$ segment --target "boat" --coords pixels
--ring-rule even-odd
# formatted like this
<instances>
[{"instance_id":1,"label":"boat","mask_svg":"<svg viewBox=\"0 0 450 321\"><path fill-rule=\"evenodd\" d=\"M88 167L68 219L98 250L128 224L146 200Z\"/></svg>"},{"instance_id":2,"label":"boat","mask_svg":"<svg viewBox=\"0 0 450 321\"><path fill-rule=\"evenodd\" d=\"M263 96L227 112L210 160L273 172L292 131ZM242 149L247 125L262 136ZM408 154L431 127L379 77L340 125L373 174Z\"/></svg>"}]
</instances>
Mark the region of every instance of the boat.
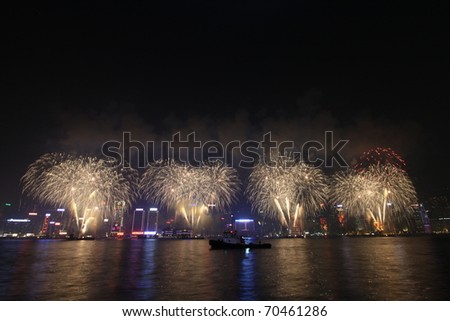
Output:
<instances>
[{"instance_id":1,"label":"boat","mask_svg":"<svg viewBox=\"0 0 450 321\"><path fill-rule=\"evenodd\" d=\"M225 231L222 238L214 240L213 239L209 240L209 244L213 250L216 249L266 249L271 248L271 243L261 243L261 241L256 242L251 238L243 236L238 236L236 231Z\"/></svg>"}]
</instances>

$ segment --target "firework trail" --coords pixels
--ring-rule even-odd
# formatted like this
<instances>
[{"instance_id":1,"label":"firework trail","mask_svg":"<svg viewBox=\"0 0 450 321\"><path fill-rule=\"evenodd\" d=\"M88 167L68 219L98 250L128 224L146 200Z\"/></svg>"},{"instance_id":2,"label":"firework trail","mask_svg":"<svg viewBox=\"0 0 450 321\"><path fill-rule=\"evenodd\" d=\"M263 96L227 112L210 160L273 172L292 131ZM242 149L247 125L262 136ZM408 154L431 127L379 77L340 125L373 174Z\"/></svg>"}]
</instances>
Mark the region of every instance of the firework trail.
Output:
<instances>
[{"instance_id":1,"label":"firework trail","mask_svg":"<svg viewBox=\"0 0 450 321\"><path fill-rule=\"evenodd\" d=\"M209 205L213 205L220 209L224 209L230 206L236 199L239 184L235 169L225 166L219 162L205 163L198 167L194 167L185 165L170 160L168 161L159 161L149 166L146 170L140 182L140 189L144 199L150 200L163 207L176 209L176 215L182 216L189 226L193 229L198 228L202 217L207 211Z\"/></svg>"},{"instance_id":2,"label":"firework trail","mask_svg":"<svg viewBox=\"0 0 450 321\"><path fill-rule=\"evenodd\" d=\"M21 180L23 193L35 201L48 205L58 207L62 206L69 209L74 216L77 229L81 234L85 234L91 225L95 225L96 221L101 217L108 218L114 213L114 206L117 201L123 202L129 207L136 196L137 175L132 169L119 168L115 163L92 157L79 157L58 153L52 153L44 155L29 166L27 171Z\"/></svg>"},{"instance_id":3,"label":"firework trail","mask_svg":"<svg viewBox=\"0 0 450 321\"><path fill-rule=\"evenodd\" d=\"M400 219L402 216L411 214L411 205L417 202L417 196L416 191L411 180L405 171L393 165L388 164L384 165L372 165L363 173L379 184L380 188L378 191L378 202L377 206L367 211L374 221L376 227L380 230L384 230L386 223L393 224L395 219ZM387 219L387 214L390 217Z\"/></svg>"},{"instance_id":4,"label":"firework trail","mask_svg":"<svg viewBox=\"0 0 450 321\"><path fill-rule=\"evenodd\" d=\"M342 204L350 216L355 216L365 214L372 222L377 231L385 231L391 228L395 225L395 221L411 214L411 205L417 202L417 197L415 189L410 178L404 170L389 163L383 164L378 163L363 169L336 173L332 179L333 192L331 198L333 202Z\"/></svg>"},{"instance_id":5,"label":"firework trail","mask_svg":"<svg viewBox=\"0 0 450 321\"><path fill-rule=\"evenodd\" d=\"M265 216L279 221L281 225L287 228L289 234L296 229L301 229L304 218L317 212L325 202L327 197L327 181L325 176L320 169L285 156L277 156L272 158L274 164L259 163L254 169L250 175L246 193L254 208Z\"/></svg>"},{"instance_id":6,"label":"firework trail","mask_svg":"<svg viewBox=\"0 0 450 321\"><path fill-rule=\"evenodd\" d=\"M356 216L366 212L366 210L377 206L377 201L380 196L379 192L381 189L381 184L376 180L374 180L369 176L357 171L349 169L351 170L338 172L332 176L331 183L332 189L330 195L332 203L337 204L343 204L349 216Z\"/></svg>"}]
</instances>

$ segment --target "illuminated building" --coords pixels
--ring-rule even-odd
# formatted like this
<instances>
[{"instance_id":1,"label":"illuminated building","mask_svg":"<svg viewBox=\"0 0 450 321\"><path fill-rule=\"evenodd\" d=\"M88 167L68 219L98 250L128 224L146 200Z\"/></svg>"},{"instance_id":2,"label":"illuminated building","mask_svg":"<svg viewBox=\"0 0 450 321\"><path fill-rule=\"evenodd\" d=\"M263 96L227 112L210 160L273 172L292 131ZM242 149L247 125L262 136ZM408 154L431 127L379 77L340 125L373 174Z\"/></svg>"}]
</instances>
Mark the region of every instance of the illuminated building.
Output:
<instances>
[{"instance_id":1,"label":"illuminated building","mask_svg":"<svg viewBox=\"0 0 450 321\"><path fill-rule=\"evenodd\" d=\"M157 235L158 227L158 219L159 213L158 209L154 207L150 207L147 211L143 208L136 208L133 213L131 232L132 235L139 238L145 238L154 237Z\"/></svg>"},{"instance_id":2,"label":"illuminated building","mask_svg":"<svg viewBox=\"0 0 450 321\"><path fill-rule=\"evenodd\" d=\"M424 233L428 234L431 233L431 229L430 220L428 216L428 212L423 205L424 204L415 204L412 206L413 210L413 217L415 230L413 231L416 233Z\"/></svg>"},{"instance_id":3,"label":"illuminated building","mask_svg":"<svg viewBox=\"0 0 450 321\"><path fill-rule=\"evenodd\" d=\"M25 237L35 233L30 233L31 221L32 220L26 219L10 218L5 220L4 229L2 236L5 237Z\"/></svg>"},{"instance_id":4,"label":"illuminated building","mask_svg":"<svg viewBox=\"0 0 450 321\"><path fill-rule=\"evenodd\" d=\"M429 211L429 217L431 222L432 232L435 233L448 233L450 229L450 203L446 195L441 195L439 196L435 196L428 199L426 203L427 208Z\"/></svg>"},{"instance_id":5,"label":"illuminated building","mask_svg":"<svg viewBox=\"0 0 450 321\"><path fill-rule=\"evenodd\" d=\"M245 234L250 234L255 232L255 224L253 219L236 219L234 224L234 228L240 235Z\"/></svg>"}]
</instances>

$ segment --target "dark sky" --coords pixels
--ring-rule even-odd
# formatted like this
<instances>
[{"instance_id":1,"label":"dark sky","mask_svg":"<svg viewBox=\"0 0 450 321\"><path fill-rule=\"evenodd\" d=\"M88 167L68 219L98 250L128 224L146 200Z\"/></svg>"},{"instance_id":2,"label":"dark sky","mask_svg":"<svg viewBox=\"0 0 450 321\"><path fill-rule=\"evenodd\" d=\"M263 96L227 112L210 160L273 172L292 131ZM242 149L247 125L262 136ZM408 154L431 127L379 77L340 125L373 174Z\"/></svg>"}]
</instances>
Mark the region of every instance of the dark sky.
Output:
<instances>
[{"instance_id":1,"label":"dark sky","mask_svg":"<svg viewBox=\"0 0 450 321\"><path fill-rule=\"evenodd\" d=\"M447 188L450 177L448 166L449 147L445 111L449 106L449 4L444 2L365 1L165 1L65 1L5 6L1 24L2 32L1 102L2 108L0 201L17 201L20 195L19 180L28 165L44 153L54 151L90 153L98 150L104 141L120 138L123 131L129 131L138 140L166 139L179 130L185 133L195 131L201 139L257 139L271 130L278 139L289 139L300 143L312 139L323 139L324 130L333 130L337 139L350 139L345 152L349 162L363 151L376 146L390 147L402 155L421 195L428 196Z\"/></svg>"}]
</instances>

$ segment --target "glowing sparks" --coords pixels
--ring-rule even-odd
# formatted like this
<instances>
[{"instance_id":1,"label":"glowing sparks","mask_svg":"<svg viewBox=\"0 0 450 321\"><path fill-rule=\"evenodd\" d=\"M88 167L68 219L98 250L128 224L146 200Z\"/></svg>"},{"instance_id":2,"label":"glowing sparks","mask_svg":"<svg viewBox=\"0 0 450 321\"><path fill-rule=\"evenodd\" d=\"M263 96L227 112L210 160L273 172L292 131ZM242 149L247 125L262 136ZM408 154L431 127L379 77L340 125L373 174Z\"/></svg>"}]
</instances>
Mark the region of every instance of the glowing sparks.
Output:
<instances>
[{"instance_id":1,"label":"glowing sparks","mask_svg":"<svg viewBox=\"0 0 450 321\"><path fill-rule=\"evenodd\" d=\"M57 207L65 207L73 214L77 230L82 234L86 233L100 218L109 218L113 215L115 203L119 201L124 202L129 207L136 195L135 191L137 179L136 173L130 169L117 169L114 163L92 157L76 157L71 155L56 153L44 155L29 166L26 174L22 177L23 193L41 203Z\"/></svg>"},{"instance_id":2,"label":"glowing sparks","mask_svg":"<svg viewBox=\"0 0 450 321\"><path fill-rule=\"evenodd\" d=\"M236 199L236 195L238 188L238 181L235 169L225 166L219 162L204 164L198 167L186 166L173 161L158 161L147 168L142 178L140 187L144 198L164 207L176 209L176 215L182 216L190 227L194 229L199 227L202 216L208 211L208 204L214 204L216 208L224 209L231 205Z\"/></svg>"},{"instance_id":3,"label":"glowing sparks","mask_svg":"<svg viewBox=\"0 0 450 321\"><path fill-rule=\"evenodd\" d=\"M367 151L363 153L358 162L355 166L355 169L358 170L365 169L372 165L385 165L389 164L394 166L400 169L405 170L406 164L399 154L390 148L377 147Z\"/></svg>"},{"instance_id":4,"label":"glowing sparks","mask_svg":"<svg viewBox=\"0 0 450 321\"><path fill-rule=\"evenodd\" d=\"M181 164L174 161L159 161L148 166L139 181L136 170L116 166L112 162L91 157L78 157L66 154L53 153L44 155L33 163L22 178L23 193L35 201L58 208L64 208L73 218L73 223L79 233L93 232L97 223L112 220L114 213L131 207L139 189L141 198L155 205L176 211L174 217L193 230L205 226L205 218L212 208L219 210L227 209L237 200L239 185L236 169L226 166L220 162L206 163L196 167ZM339 210L352 217L365 217L375 230L382 231L394 230L398 222L411 219L411 205L417 203L416 191L404 168L405 163L394 151L384 148L377 148L363 154L359 163L352 169L335 173L329 181L321 169L287 156L273 156L271 165L262 162L255 167L249 177L246 195L253 208L264 217L278 221L290 235L307 231L306 222L331 202L343 206Z\"/></svg>"},{"instance_id":5,"label":"glowing sparks","mask_svg":"<svg viewBox=\"0 0 450 321\"><path fill-rule=\"evenodd\" d=\"M253 208L257 210L265 216L278 220L283 226L287 228L289 235L294 230L299 230L303 228L302 224L304 218L315 214L326 200L327 194L327 189L326 178L320 169L284 156L279 156L275 158L274 164L267 164L261 163L257 165L250 175L249 182L246 192Z\"/></svg>"},{"instance_id":6,"label":"glowing sparks","mask_svg":"<svg viewBox=\"0 0 450 321\"><path fill-rule=\"evenodd\" d=\"M359 171L351 171L337 173L333 177L333 187L332 200L343 205L349 215L353 216L364 215L371 221L376 230L380 231L391 230L395 227L395 222L411 215L411 205L417 202L417 197L416 192L411 180L405 171L391 164L382 164L372 165Z\"/></svg>"}]
</instances>

